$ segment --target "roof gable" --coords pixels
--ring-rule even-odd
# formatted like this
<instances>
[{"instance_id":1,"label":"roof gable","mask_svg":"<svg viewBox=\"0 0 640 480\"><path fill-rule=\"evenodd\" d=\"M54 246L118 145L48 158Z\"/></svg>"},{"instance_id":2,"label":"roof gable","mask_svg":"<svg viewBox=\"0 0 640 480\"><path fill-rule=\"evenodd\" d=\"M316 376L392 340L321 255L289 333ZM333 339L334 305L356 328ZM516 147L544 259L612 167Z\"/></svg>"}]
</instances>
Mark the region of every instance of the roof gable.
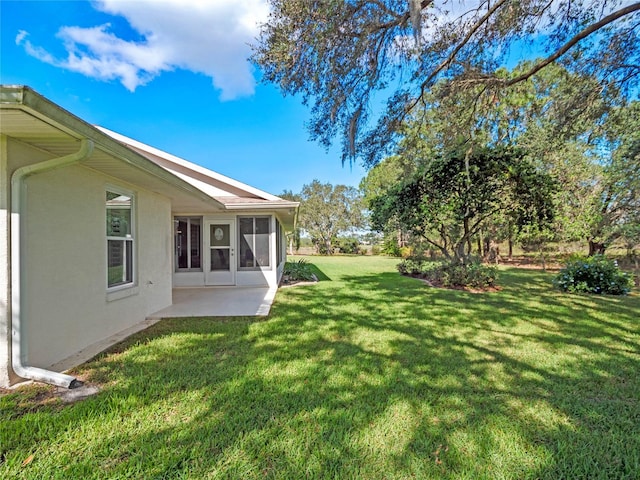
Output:
<instances>
[{"instance_id":1,"label":"roof gable","mask_svg":"<svg viewBox=\"0 0 640 480\"><path fill-rule=\"evenodd\" d=\"M95 146L92 154L82 161L82 165L114 178L123 180L170 198L173 213L197 212L211 214L225 211L246 212L262 211L275 212L285 229L293 228L299 203L282 199L167 153L103 128L93 126L42 96L27 86L10 86L0 85L0 134L57 157L77 152L80 140L90 140Z\"/></svg>"},{"instance_id":2,"label":"roof gable","mask_svg":"<svg viewBox=\"0 0 640 480\"><path fill-rule=\"evenodd\" d=\"M256 199L260 204L264 201L281 202L283 199L198 165L176 156L129 138L100 126L95 126L101 131L152 161L210 196L215 198L234 197L244 199Z\"/></svg>"}]
</instances>

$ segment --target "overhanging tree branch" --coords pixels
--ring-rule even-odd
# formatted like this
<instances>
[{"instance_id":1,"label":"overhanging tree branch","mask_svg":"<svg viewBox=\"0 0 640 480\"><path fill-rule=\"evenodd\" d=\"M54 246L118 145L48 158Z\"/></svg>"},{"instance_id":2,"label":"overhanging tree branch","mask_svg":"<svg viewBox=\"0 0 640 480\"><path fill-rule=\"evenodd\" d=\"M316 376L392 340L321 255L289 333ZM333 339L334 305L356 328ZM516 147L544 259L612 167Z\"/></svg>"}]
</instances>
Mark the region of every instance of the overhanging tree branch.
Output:
<instances>
[{"instance_id":1,"label":"overhanging tree branch","mask_svg":"<svg viewBox=\"0 0 640 480\"><path fill-rule=\"evenodd\" d=\"M345 0L341 1L267 0L271 6L269 22L263 25L253 59L262 69L263 80L278 83L285 94L301 94L305 101L312 101L311 137L328 147L338 135L343 141L343 161L361 154L368 165L375 165L395 141L403 120L437 88L440 78L448 79L449 88L439 92L453 97L476 85L483 84L489 89L509 87L530 78L582 44L586 53L571 64L574 69L592 75L609 90L634 86L640 54L636 21L640 0L616 7L617 2L603 2L596 0L557 1L553 0L478 0L466 2L468 12L454 17L437 17L438 6L466 5L456 0ZM546 58L530 64L510 77L496 71L504 54L520 40L541 42L552 48ZM390 99L382 113L370 102L382 100L385 95ZM426 32L413 41L409 40L411 31L416 32L417 25ZM595 36L599 31L606 42L584 41ZM379 114L379 120L373 125L369 124L370 116ZM623 93L637 96L637 89L630 88ZM415 21L420 12L420 22Z\"/></svg>"},{"instance_id":2,"label":"overhanging tree branch","mask_svg":"<svg viewBox=\"0 0 640 480\"><path fill-rule=\"evenodd\" d=\"M500 0L493 5L475 24L467 33L464 38L454 49L435 69L422 84L421 91L424 92L425 88L432 83L432 82L442 70L449 67L460 51L464 48L479 29L493 16L496 11L510 0Z\"/></svg>"},{"instance_id":3,"label":"overhanging tree branch","mask_svg":"<svg viewBox=\"0 0 640 480\"><path fill-rule=\"evenodd\" d=\"M584 29L572 38L553 54L535 65L528 71L514 78L504 82L504 86L510 86L528 79L534 75L545 67L558 59L585 38L599 30L605 26L625 16L640 10L640 2L628 6L610 14L599 21L591 25Z\"/></svg>"}]
</instances>

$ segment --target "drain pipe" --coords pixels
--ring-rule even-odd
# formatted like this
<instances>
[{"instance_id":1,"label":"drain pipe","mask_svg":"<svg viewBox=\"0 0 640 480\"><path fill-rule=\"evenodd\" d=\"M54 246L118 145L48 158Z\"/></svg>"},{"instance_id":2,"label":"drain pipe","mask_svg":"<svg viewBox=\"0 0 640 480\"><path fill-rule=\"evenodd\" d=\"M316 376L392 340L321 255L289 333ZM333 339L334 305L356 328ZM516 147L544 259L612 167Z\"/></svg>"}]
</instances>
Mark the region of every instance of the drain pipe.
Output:
<instances>
[{"instance_id":1,"label":"drain pipe","mask_svg":"<svg viewBox=\"0 0 640 480\"><path fill-rule=\"evenodd\" d=\"M23 343L23 320L21 314L21 271L22 267L21 240L21 230L23 202L24 181L28 176L77 163L89 157L93 151L94 143L87 139L82 139L79 150L75 153L19 168L12 174L11 185L11 275L12 368L17 376L66 388L75 388L81 386L82 382L71 376L24 364Z\"/></svg>"}]
</instances>

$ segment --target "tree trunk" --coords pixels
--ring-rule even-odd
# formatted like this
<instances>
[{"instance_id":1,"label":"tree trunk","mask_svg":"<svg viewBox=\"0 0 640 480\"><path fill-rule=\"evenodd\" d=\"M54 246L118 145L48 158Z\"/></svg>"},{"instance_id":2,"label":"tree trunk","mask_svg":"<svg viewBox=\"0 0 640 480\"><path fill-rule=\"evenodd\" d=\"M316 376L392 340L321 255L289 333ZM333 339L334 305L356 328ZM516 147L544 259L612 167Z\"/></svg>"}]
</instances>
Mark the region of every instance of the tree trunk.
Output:
<instances>
[{"instance_id":1,"label":"tree trunk","mask_svg":"<svg viewBox=\"0 0 640 480\"><path fill-rule=\"evenodd\" d=\"M508 259L511 261L513 257L513 240L511 232L509 233L508 244Z\"/></svg>"},{"instance_id":2,"label":"tree trunk","mask_svg":"<svg viewBox=\"0 0 640 480\"><path fill-rule=\"evenodd\" d=\"M463 224L463 236L459 241L456 246L456 256L458 261L462 264L466 264L467 257L467 253L471 253L471 241L469 233L469 219L464 217Z\"/></svg>"},{"instance_id":3,"label":"tree trunk","mask_svg":"<svg viewBox=\"0 0 640 480\"><path fill-rule=\"evenodd\" d=\"M455 262L464 265L466 262L465 247L466 241L463 239L458 242L458 243L455 247Z\"/></svg>"},{"instance_id":4,"label":"tree trunk","mask_svg":"<svg viewBox=\"0 0 640 480\"><path fill-rule=\"evenodd\" d=\"M489 242L489 248L487 253L485 257L485 261L492 263L498 264L501 260L499 252L499 244L492 239Z\"/></svg>"},{"instance_id":5,"label":"tree trunk","mask_svg":"<svg viewBox=\"0 0 640 480\"><path fill-rule=\"evenodd\" d=\"M589 240L589 251L588 256L592 256L597 254L604 255L606 249L606 245L604 243L596 242L592 240Z\"/></svg>"},{"instance_id":6,"label":"tree trunk","mask_svg":"<svg viewBox=\"0 0 640 480\"><path fill-rule=\"evenodd\" d=\"M332 255L333 253L333 251L331 243L331 238L325 240L326 255Z\"/></svg>"},{"instance_id":7,"label":"tree trunk","mask_svg":"<svg viewBox=\"0 0 640 480\"><path fill-rule=\"evenodd\" d=\"M538 246L538 250L542 261L542 269L545 273L546 271L546 260L544 252L544 246L542 242L540 242Z\"/></svg>"}]
</instances>

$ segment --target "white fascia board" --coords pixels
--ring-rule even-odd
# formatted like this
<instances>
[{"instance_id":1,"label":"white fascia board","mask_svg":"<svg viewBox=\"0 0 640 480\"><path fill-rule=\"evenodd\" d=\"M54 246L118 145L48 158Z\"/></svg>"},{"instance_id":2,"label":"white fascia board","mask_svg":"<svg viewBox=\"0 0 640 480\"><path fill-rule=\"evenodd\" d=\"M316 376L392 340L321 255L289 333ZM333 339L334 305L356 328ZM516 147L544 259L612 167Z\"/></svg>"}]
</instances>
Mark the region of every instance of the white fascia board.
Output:
<instances>
[{"instance_id":1,"label":"white fascia board","mask_svg":"<svg viewBox=\"0 0 640 480\"><path fill-rule=\"evenodd\" d=\"M280 198L258 189L193 163L181 158L132 139L97 125L95 127L108 135L121 142L160 157L164 159L186 168L217 181L225 183L235 188L245 191L250 194L267 200L276 201L280 201Z\"/></svg>"},{"instance_id":2,"label":"white fascia board","mask_svg":"<svg viewBox=\"0 0 640 480\"><path fill-rule=\"evenodd\" d=\"M225 209L230 210L258 210L267 209L274 210L293 209L298 208L299 204L295 202L287 203L277 202L279 203L265 203L261 204L243 203L239 203L235 204L231 203L225 203Z\"/></svg>"}]
</instances>

